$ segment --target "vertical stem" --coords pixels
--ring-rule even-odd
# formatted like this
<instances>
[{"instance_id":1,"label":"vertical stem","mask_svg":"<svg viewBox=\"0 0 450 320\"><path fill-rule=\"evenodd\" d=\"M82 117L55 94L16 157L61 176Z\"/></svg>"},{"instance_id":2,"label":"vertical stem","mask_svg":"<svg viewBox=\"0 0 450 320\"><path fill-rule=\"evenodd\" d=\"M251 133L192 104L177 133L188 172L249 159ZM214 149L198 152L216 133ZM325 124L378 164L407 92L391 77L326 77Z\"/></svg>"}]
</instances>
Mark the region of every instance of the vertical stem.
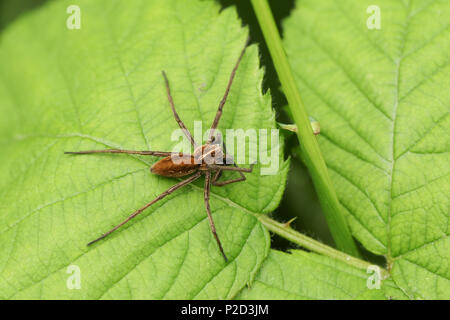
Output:
<instances>
[{"instance_id":1,"label":"vertical stem","mask_svg":"<svg viewBox=\"0 0 450 320\"><path fill-rule=\"evenodd\" d=\"M337 247L341 250L354 256L359 256L358 250L349 230L338 199L330 179L326 165L321 153L316 139L312 132L310 123L288 61L282 45L280 37L269 6L267 0L251 0L255 12L277 72L284 92L288 101L290 110L294 121L298 128L297 135L299 141L302 158L310 173L317 192L318 196L332 235Z\"/></svg>"}]
</instances>

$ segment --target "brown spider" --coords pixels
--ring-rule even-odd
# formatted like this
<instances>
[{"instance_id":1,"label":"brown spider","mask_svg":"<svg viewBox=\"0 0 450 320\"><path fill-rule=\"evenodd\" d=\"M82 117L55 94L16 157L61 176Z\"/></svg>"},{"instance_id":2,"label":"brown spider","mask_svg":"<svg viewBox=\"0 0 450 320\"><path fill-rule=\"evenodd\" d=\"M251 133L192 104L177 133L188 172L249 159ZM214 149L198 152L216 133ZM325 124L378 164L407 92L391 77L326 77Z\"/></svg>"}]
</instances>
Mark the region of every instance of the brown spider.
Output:
<instances>
[{"instance_id":1,"label":"brown spider","mask_svg":"<svg viewBox=\"0 0 450 320\"><path fill-rule=\"evenodd\" d=\"M141 213L147 208L176 190L198 179L201 175L205 175L204 192L204 200L211 230L225 261L228 261L216 231L209 204L210 190L211 184L215 186L223 186L229 184L246 180L246 178L243 172L252 172L253 163L248 169L238 167L234 162L232 157L226 154L225 146L222 150L221 142L216 137L215 132L222 114L222 111L228 95L238 67L243 56L249 40L247 40L232 71L223 97L220 102L205 145L199 146L194 140L191 134L179 117L175 109L167 77L164 71L162 71L167 93L168 99L176 121L194 148L194 154L187 154L157 151L139 151L114 149L100 150L91 150L75 152L64 152L68 154L114 153L119 153L145 155L155 156L164 158L156 162L150 169L151 172L158 175L177 178L186 176L192 174L190 177L176 184L136 211L123 221L110 230L88 244L88 246L104 238ZM234 171L240 174L239 178L222 181L218 181L223 171ZM181 157L182 161L178 161Z\"/></svg>"}]
</instances>

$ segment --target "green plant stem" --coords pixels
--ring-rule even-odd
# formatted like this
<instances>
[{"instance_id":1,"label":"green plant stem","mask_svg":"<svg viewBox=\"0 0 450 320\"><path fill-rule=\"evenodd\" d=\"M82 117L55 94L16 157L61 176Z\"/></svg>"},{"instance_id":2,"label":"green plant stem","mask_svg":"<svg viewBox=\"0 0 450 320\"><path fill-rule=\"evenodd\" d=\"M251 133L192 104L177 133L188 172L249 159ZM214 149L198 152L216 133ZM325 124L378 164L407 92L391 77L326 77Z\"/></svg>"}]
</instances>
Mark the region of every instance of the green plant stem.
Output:
<instances>
[{"instance_id":1,"label":"green plant stem","mask_svg":"<svg viewBox=\"0 0 450 320\"><path fill-rule=\"evenodd\" d=\"M256 217L270 231L288 240L314 252L339 260L347 264L360 269L367 270L368 267L374 265L372 263L359 259L324 244L302 234L296 231L289 226L289 223L281 223L272 219L266 215L262 214ZM380 267L381 273L383 279L387 278L389 275L388 271Z\"/></svg>"},{"instance_id":2,"label":"green plant stem","mask_svg":"<svg viewBox=\"0 0 450 320\"><path fill-rule=\"evenodd\" d=\"M297 136L299 141L302 158L310 173L329 227L337 248L345 252L354 256L359 257L359 253L343 214L342 209L330 179L326 165L319 148L317 141L312 132L310 122L299 93L293 74L282 45L280 37L269 6L266 0L251 0L255 12L261 28L284 92L288 101L290 110L294 121L298 129Z\"/></svg>"}]
</instances>

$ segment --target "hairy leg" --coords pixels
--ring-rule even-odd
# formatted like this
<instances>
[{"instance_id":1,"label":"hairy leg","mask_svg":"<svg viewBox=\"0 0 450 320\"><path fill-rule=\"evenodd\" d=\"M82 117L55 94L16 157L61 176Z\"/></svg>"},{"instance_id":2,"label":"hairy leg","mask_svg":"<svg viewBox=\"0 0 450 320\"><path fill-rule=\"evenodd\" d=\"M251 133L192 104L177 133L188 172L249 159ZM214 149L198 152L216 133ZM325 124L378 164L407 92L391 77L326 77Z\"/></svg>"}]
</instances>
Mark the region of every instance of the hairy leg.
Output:
<instances>
[{"instance_id":1,"label":"hairy leg","mask_svg":"<svg viewBox=\"0 0 450 320\"><path fill-rule=\"evenodd\" d=\"M153 200L141 208L136 211L123 221L119 224L98 238L88 243L88 246L104 238L116 230L141 213L146 209L158 201L180 188L194 181L200 177L201 176L201 172L197 172L197 173L186 179L176 184L161 194Z\"/></svg>"},{"instance_id":2,"label":"hairy leg","mask_svg":"<svg viewBox=\"0 0 450 320\"><path fill-rule=\"evenodd\" d=\"M211 172L206 172L205 177L204 197L205 205L208 217L211 230L220 250L222 255L226 262L228 262L228 260L225 254L221 243L217 234L214 222L212 216L209 202L210 192L210 188Z\"/></svg>"},{"instance_id":3,"label":"hairy leg","mask_svg":"<svg viewBox=\"0 0 450 320\"><path fill-rule=\"evenodd\" d=\"M222 114L223 108L226 101L233 81L237 70L240 63L245 52L245 50L248 44L250 39L248 38L243 48L233 69L232 70L228 83L223 97L219 104L219 106L212 124L210 132L207 143L211 143L215 130L217 127Z\"/></svg>"},{"instance_id":4,"label":"hairy leg","mask_svg":"<svg viewBox=\"0 0 450 320\"><path fill-rule=\"evenodd\" d=\"M171 95L168 79L165 72L163 71L162 70L162 74L164 78L167 94L170 105L174 115L175 119L185 135L189 140L194 148L198 146L191 134L182 121L176 111L175 108L172 96Z\"/></svg>"},{"instance_id":5,"label":"hairy leg","mask_svg":"<svg viewBox=\"0 0 450 320\"><path fill-rule=\"evenodd\" d=\"M156 151L138 151L130 150L110 149L106 149L104 150L91 150L72 152L63 152L66 154L83 154L104 153L118 153L129 154L148 155L162 157L172 156L171 155L173 154L170 152Z\"/></svg>"},{"instance_id":6,"label":"hairy leg","mask_svg":"<svg viewBox=\"0 0 450 320\"><path fill-rule=\"evenodd\" d=\"M215 171L220 170L225 171L229 171L244 172L251 173L253 169L254 164L252 164L251 163L250 168L243 168L235 166L232 167L223 165L209 164L211 165L207 165L207 168L211 169Z\"/></svg>"},{"instance_id":7,"label":"hairy leg","mask_svg":"<svg viewBox=\"0 0 450 320\"><path fill-rule=\"evenodd\" d=\"M231 179L223 181L218 181L218 180L220 177L222 172L223 172L222 170L218 170L214 176L211 183L215 186L222 186L237 182L245 181L246 179L245 175L241 172L239 172L240 176L240 178Z\"/></svg>"}]
</instances>

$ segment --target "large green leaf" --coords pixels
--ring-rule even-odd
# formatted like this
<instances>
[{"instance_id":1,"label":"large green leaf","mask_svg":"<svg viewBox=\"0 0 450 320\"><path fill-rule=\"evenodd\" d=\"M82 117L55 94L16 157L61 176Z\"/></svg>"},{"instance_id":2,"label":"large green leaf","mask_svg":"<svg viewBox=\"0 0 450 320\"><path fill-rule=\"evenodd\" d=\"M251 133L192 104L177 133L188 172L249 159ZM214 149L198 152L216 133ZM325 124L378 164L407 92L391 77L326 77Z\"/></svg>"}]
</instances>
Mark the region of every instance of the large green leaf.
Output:
<instances>
[{"instance_id":1,"label":"large green leaf","mask_svg":"<svg viewBox=\"0 0 450 320\"><path fill-rule=\"evenodd\" d=\"M192 131L194 120L202 120L204 129L210 125L232 69L247 36L233 8L219 12L220 7L212 1L86 1L77 1L81 9L81 30L66 29L67 9L71 1L55 1L21 18L4 31L0 39L0 192L2 200L0 204L0 298L231 298L253 278L269 251L270 239L268 233L253 215L272 211L277 206L283 192L288 166L280 153L280 170L277 175L260 176L258 167L246 182L213 189L211 205L217 229L231 262L225 264L210 231L203 202L202 181L178 191L152 207L113 235L92 247L85 245L178 181L151 175L147 168L158 159L125 155L102 155L76 156L64 155L62 151L111 148L170 150L179 141L171 141L171 134L177 127L167 101L161 70L167 71L178 113ZM262 73L259 68L257 46L249 46L240 66L221 120L219 128L274 128L274 120L269 94L261 94ZM66 284L70 265L79 266L81 273L81 289L69 290Z\"/></svg>"},{"instance_id":2,"label":"large green leaf","mask_svg":"<svg viewBox=\"0 0 450 320\"><path fill-rule=\"evenodd\" d=\"M243 290L236 298L241 299L361 299L404 299L404 295L390 279L385 280L372 269L367 272L331 258L298 250L294 250L289 254L272 249L251 286ZM377 276L380 281L377 283Z\"/></svg>"},{"instance_id":3,"label":"large green leaf","mask_svg":"<svg viewBox=\"0 0 450 320\"><path fill-rule=\"evenodd\" d=\"M359 0L302 0L284 25L286 50L308 112L321 122L321 134L318 138L340 200L346 210L353 234L372 252L386 256L393 279L410 298L450 298L449 179L449 144L450 68L448 64L450 49L450 32L449 28L450 2L445 0L396 1L388 0L373 1ZM365 10L374 3L381 9L381 29L368 29L366 22L370 15Z\"/></svg>"}]
</instances>

